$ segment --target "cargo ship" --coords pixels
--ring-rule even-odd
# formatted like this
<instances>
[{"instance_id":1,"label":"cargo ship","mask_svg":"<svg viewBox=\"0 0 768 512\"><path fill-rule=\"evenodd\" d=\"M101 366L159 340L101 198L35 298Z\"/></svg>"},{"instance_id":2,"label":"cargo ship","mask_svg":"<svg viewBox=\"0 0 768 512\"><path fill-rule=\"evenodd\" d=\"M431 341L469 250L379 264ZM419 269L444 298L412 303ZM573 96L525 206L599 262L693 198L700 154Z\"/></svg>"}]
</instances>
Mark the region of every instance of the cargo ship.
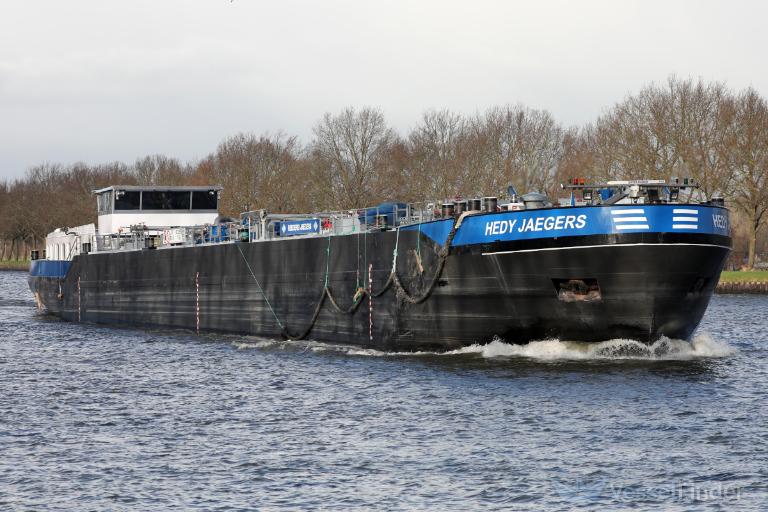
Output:
<instances>
[{"instance_id":1,"label":"cargo ship","mask_svg":"<svg viewBox=\"0 0 768 512\"><path fill-rule=\"evenodd\" d=\"M235 218L220 216L218 208L221 187L159 187L113 186L95 191L98 223L56 230L47 236L45 253L33 253L28 283L39 307L68 321L130 326L179 328L199 332L243 333L267 338L308 339L398 351L447 350L500 338L512 344L544 339L596 341L623 338L651 343L663 336L689 340L704 314L730 250L729 214L721 197L705 198L688 179L619 181L591 184L577 178L562 186L566 197L553 204L541 193L518 195L511 186L506 196L412 203L394 202L357 210L295 214L248 211Z\"/></svg>"}]
</instances>

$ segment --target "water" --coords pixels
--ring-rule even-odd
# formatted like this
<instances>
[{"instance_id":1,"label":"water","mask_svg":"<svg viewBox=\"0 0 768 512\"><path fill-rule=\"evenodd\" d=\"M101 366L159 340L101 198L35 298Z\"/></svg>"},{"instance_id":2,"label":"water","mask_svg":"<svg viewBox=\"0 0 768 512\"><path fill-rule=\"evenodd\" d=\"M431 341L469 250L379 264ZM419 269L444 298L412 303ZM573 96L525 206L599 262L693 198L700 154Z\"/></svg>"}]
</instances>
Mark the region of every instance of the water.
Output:
<instances>
[{"instance_id":1,"label":"water","mask_svg":"<svg viewBox=\"0 0 768 512\"><path fill-rule=\"evenodd\" d=\"M196 336L186 332L152 332L65 323L36 313L23 273L0 272L0 509L7 510L317 509L511 509L570 510L576 507L618 509L718 509L764 510L768 504L768 437L765 398L768 381L766 357L768 296L716 296L692 345L666 339L649 348L621 339L595 346L546 340L522 348L499 342L442 354L395 354L316 343L286 343L231 336Z\"/></svg>"}]
</instances>

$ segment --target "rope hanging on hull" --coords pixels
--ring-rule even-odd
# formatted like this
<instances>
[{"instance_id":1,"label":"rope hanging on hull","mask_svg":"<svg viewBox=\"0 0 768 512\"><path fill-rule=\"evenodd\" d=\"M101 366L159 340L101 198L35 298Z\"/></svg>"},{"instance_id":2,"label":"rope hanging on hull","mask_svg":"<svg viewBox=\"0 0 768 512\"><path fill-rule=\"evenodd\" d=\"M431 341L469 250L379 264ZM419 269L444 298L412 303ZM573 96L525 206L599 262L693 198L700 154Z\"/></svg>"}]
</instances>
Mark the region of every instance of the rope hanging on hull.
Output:
<instances>
[{"instance_id":1,"label":"rope hanging on hull","mask_svg":"<svg viewBox=\"0 0 768 512\"><path fill-rule=\"evenodd\" d=\"M383 289L376 293L374 297L380 296L392 285L396 286L398 296L407 302L413 304L421 304L430 296L441 276L449 254L450 246L457 230L461 222L461 218L453 226L439 255L437 264L437 268L431 279L429 284L424 292L419 295L412 295L403 285L396 271L397 245L397 240L392 270L388 279Z\"/></svg>"},{"instance_id":2,"label":"rope hanging on hull","mask_svg":"<svg viewBox=\"0 0 768 512\"><path fill-rule=\"evenodd\" d=\"M247 259L243 253L239 245L236 243L237 248L247 267L252 277L256 283L259 291L263 297L269 309L272 313L274 317L276 322L281 329L285 329L283 325L271 305L259 282L250 266Z\"/></svg>"},{"instance_id":3,"label":"rope hanging on hull","mask_svg":"<svg viewBox=\"0 0 768 512\"><path fill-rule=\"evenodd\" d=\"M249 264L239 244L236 244L245 263L260 292L280 329L281 335L287 339L295 341L304 339L310 334L319 316L326 298L327 297L338 314L354 314L367 294L375 298L383 295L390 287L395 286L397 297L411 304L421 304L429 297L437 284L443 272L450 250L451 243L462 220L463 214L453 225L444 245L438 255L437 267L426 289L420 295L413 295L404 287L396 271L400 228L397 228L396 240L391 271L386 282L380 290L373 292L372 287L368 289L359 286L359 279L352 304L347 308L342 308L334 297L329 286L330 236L328 238L326 269L323 287L310 321L305 329L295 334L290 332L285 324L281 322ZM367 264L367 242L365 246Z\"/></svg>"}]
</instances>

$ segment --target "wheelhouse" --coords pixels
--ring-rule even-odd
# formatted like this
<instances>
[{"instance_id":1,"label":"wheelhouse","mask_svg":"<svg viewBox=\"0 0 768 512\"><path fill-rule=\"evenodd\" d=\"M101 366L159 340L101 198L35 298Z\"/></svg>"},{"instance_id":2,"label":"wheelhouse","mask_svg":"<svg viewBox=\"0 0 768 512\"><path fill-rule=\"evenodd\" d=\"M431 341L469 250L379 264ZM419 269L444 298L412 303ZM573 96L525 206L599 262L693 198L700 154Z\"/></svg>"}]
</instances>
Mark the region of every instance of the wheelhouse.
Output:
<instances>
[{"instance_id":1,"label":"wheelhouse","mask_svg":"<svg viewBox=\"0 0 768 512\"><path fill-rule=\"evenodd\" d=\"M158 186L111 186L93 191L97 198L98 212L98 233L103 234L113 234L128 230L133 226L143 225L147 228L160 228L172 226L193 226L213 223L218 215L218 204L222 186L194 186L180 187Z\"/></svg>"}]
</instances>

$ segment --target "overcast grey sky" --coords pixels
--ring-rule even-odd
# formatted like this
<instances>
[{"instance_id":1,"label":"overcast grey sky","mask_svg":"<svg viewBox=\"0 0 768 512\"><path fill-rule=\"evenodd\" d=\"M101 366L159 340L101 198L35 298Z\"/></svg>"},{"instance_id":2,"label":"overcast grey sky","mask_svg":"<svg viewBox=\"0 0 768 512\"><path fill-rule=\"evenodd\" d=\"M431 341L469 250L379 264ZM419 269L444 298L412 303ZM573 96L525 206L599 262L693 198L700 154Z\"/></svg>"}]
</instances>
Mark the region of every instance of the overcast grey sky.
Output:
<instances>
[{"instance_id":1,"label":"overcast grey sky","mask_svg":"<svg viewBox=\"0 0 768 512\"><path fill-rule=\"evenodd\" d=\"M335 112L346 106L380 106L392 126L403 133L415 124L424 109L446 107L469 114L496 104L518 103L549 110L565 125L588 123L613 103L652 81L663 81L670 75L726 81L734 90L750 85L768 96L766 2L737 1L483 1L368 1L129 0L0 0L0 179L21 176L28 167L45 161L78 162L132 161L147 154L161 153L188 161L206 156L224 138L240 131L262 132L282 130L310 141L312 126L325 111Z\"/></svg>"}]
</instances>

